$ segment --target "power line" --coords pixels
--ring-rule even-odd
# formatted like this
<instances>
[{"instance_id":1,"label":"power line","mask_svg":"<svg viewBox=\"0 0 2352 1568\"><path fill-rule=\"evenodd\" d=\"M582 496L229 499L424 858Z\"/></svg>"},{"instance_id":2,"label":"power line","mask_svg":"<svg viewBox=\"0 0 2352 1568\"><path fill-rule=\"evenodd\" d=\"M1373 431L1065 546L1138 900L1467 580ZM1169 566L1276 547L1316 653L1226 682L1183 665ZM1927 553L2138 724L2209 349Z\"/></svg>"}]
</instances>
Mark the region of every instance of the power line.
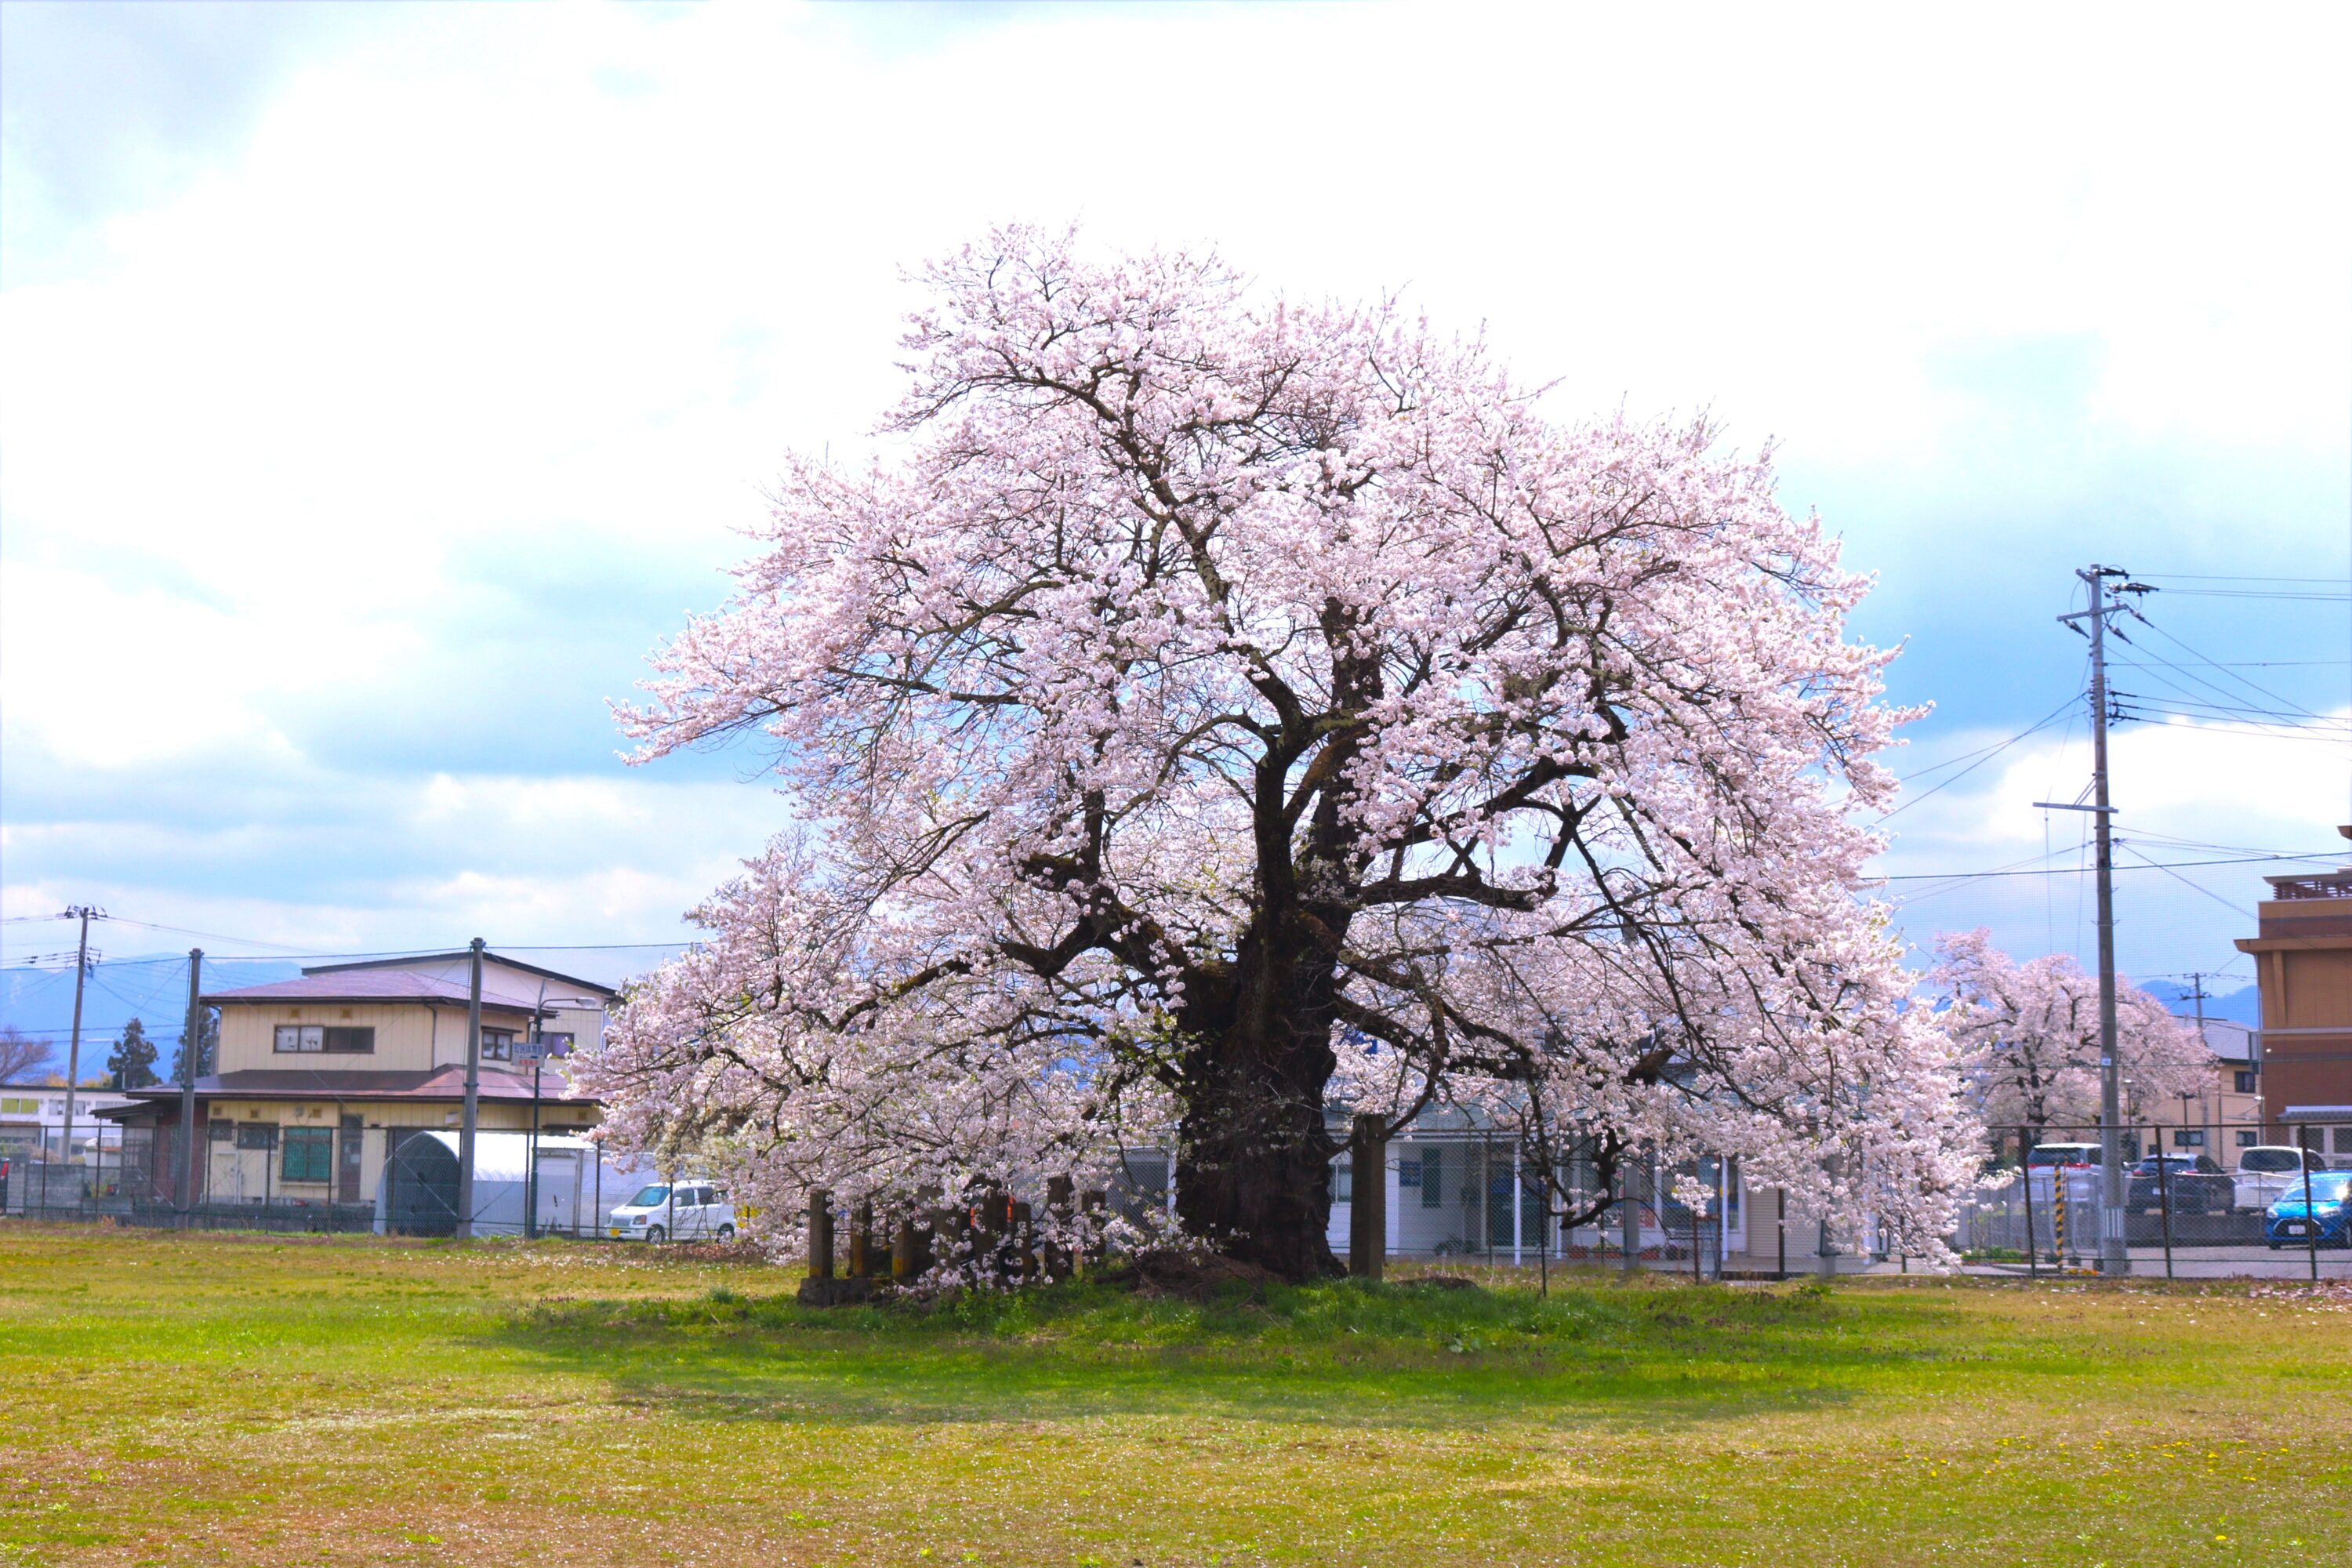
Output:
<instances>
[{"instance_id":1,"label":"power line","mask_svg":"<svg viewBox=\"0 0 2352 1568\"><path fill-rule=\"evenodd\" d=\"M2118 847L2141 860L2144 865L2164 871L2183 885L2249 920L2256 919L2255 912L2221 897L2179 874L2178 870L2152 860L2126 843Z\"/></svg>"},{"instance_id":2,"label":"power line","mask_svg":"<svg viewBox=\"0 0 2352 1568\"><path fill-rule=\"evenodd\" d=\"M2306 718L2318 719L2319 715L2311 713L2273 690L2244 677L2229 672L2226 668L2160 625L2147 618L2143 612L2134 608L2132 612L2136 618L2158 635L2197 659L2222 672L2231 679L2248 689Z\"/></svg>"},{"instance_id":3,"label":"power line","mask_svg":"<svg viewBox=\"0 0 2352 1568\"><path fill-rule=\"evenodd\" d=\"M2164 591L2169 595L2176 597L2204 597L2254 600L2322 603L2352 603L2352 593L2338 592L2333 593L2222 589L2171 588Z\"/></svg>"},{"instance_id":4,"label":"power line","mask_svg":"<svg viewBox=\"0 0 2352 1568\"><path fill-rule=\"evenodd\" d=\"M298 950L287 945L218 932L184 928L125 917L108 917L116 923L136 926L145 929L235 942L244 945L277 949L291 953Z\"/></svg>"},{"instance_id":5,"label":"power line","mask_svg":"<svg viewBox=\"0 0 2352 1568\"><path fill-rule=\"evenodd\" d=\"M2208 660L2217 668L2230 669L2256 668L2343 668L2352 663L2352 659L2279 659L2274 660L2221 661ZM2147 668L2132 660L2110 659L2110 668ZM2209 974L2216 972L2198 972Z\"/></svg>"},{"instance_id":6,"label":"power line","mask_svg":"<svg viewBox=\"0 0 2352 1568\"><path fill-rule=\"evenodd\" d=\"M2345 582L2341 576L2245 575L2142 573L2135 574L2144 580L2161 582L2183 582L2278 583L2337 585Z\"/></svg>"},{"instance_id":7,"label":"power line","mask_svg":"<svg viewBox=\"0 0 2352 1568\"><path fill-rule=\"evenodd\" d=\"M1887 874L1871 879L1883 882L1916 880L1965 880L2030 876L2083 875L2087 867L2055 867L2052 868L1936 873ZM2333 862L2341 858L2330 855L2298 855L2278 854L2170 863L2146 861L2141 867L2121 867L2115 869L2151 869L2167 870L2210 866L2266 863L2285 864L2314 861Z\"/></svg>"},{"instance_id":8,"label":"power line","mask_svg":"<svg viewBox=\"0 0 2352 1568\"><path fill-rule=\"evenodd\" d=\"M1885 813L1877 819L1877 824L1883 824L1943 790L2025 739L2045 728L2063 714L2067 714L2081 699L2076 693L2037 722L2006 740L1974 755L1976 760L1935 785ZM1932 767L1912 776L1918 777L1937 770ZM1948 762L1936 767L1951 765Z\"/></svg>"}]
</instances>

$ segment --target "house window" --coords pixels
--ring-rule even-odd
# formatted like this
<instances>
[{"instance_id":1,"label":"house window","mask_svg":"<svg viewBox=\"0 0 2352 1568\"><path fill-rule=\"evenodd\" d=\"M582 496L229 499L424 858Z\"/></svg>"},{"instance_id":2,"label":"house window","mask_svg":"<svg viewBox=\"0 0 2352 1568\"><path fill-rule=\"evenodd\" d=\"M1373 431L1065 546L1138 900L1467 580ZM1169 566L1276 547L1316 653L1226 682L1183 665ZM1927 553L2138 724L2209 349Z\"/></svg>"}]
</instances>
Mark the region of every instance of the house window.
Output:
<instances>
[{"instance_id":1,"label":"house window","mask_svg":"<svg viewBox=\"0 0 2352 1568\"><path fill-rule=\"evenodd\" d=\"M280 1054L372 1054L373 1050L373 1026L336 1026L281 1025L275 1027L274 1050Z\"/></svg>"},{"instance_id":2,"label":"house window","mask_svg":"<svg viewBox=\"0 0 2352 1568\"><path fill-rule=\"evenodd\" d=\"M1423 1207L1437 1207L1443 1205L1444 1170L1443 1148L1432 1147L1423 1151L1421 1163L1421 1203Z\"/></svg>"},{"instance_id":3,"label":"house window","mask_svg":"<svg viewBox=\"0 0 2352 1568\"><path fill-rule=\"evenodd\" d=\"M331 1177L332 1132L327 1128L293 1128L287 1130L283 1141L282 1180L288 1183L326 1183Z\"/></svg>"},{"instance_id":4,"label":"house window","mask_svg":"<svg viewBox=\"0 0 2352 1568\"><path fill-rule=\"evenodd\" d=\"M1333 1203L1352 1202L1352 1162L1341 1162L1334 1166L1332 1198Z\"/></svg>"},{"instance_id":5,"label":"house window","mask_svg":"<svg viewBox=\"0 0 2352 1568\"><path fill-rule=\"evenodd\" d=\"M481 1032L481 1060L507 1061L512 1058L516 1033L511 1030L484 1028Z\"/></svg>"},{"instance_id":6,"label":"house window","mask_svg":"<svg viewBox=\"0 0 2352 1568\"><path fill-rule=\"evenodd\" d=\"M228 1142L235 1137L235 1123L226 1119L215 1119L208 1121L209 1138L214 1142Z\"/></svg>"},{"instance_id":7,"label":"house window","mask_svg":"<svg viewBox=\"0 0 2352 1568\"><path fill-rule=\"evenodd\" d=\"M2236 1069L2233 1075L2234 1091L2241 1093L2252 1093L2257 1091L2257 1072L2252 1069Z\"/></svg>"},{"instance_id":8,"label":"house window","mask_svg":"<svg viewBox=\"0 0 2352 1568\"><path fill-rule=\"evenodd\" d=\"M268 1150L277 1146L278 1129L273 1124L256 1122L244 1122L236 1125L236 1143L239 1150Z\"/></svg>"},{"instance_id":9,"label":"house window","mask_svg":"<svg viewBox=\"0 0 2352 1568\"><path fill-rule=\"evenodd\" d=\"M2235 1134L2235 1142L2238 1147L2243 1148L2258 1146L2260 1139L2259 1130L2240 1130Z\"/></svg>"},{"instance_id":10,"label":"house window","mask_svg":"<svg viewBox=\"0 0 2352 1568\"><path fill-rule=\"evenodd\" d=\"M2172 1140L2177 1147L2192 1148L2202 1148L2206 1142L2206 1133L2200 1130L2185 1130L2178 1132Z\"/></svg>"},{"instance_id":11,"label":"house window","mask_svg":"<svg viewBox=\"0 0 2352 1568\"><path fill-rule=\"evenodd\" d=\"M0 1098L0 1114L38 1114L38 1100L28 1098Z\"/></svg>"},{"instance_id":12,"label":"house window","mask_svg":"<svg viewBox=\"0 0 2352 1568\"><path fill-rule=\"evenodd\" d=\"M2334 1130L2333 1136L2334 1152L2339 1154L2352 1153L2352 1127L2338 1127Z\"/></svg>"}]
</instances>

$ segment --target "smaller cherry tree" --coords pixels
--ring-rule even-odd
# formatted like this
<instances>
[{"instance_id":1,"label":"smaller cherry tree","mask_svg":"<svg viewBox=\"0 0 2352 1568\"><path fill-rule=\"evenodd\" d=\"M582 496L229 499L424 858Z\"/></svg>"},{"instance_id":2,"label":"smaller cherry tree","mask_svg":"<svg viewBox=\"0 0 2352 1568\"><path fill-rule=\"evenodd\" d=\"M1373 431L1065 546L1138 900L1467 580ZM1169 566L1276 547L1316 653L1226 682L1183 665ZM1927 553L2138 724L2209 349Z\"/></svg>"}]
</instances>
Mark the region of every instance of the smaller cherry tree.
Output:
<instances>
[{"instance_id":1,"label":"smaller cherry tree","mask_svg":"<svg viewBox=\"0 0 2352 1568\"><path fill-rule=\"evenodd\" d=\"M2021 963L1991 943L1987 930L1945 934L1937 942L1941 962L1930 977L1947 1003L1945 1026L1964 1049L1964 1079L1987 1126L2024 1128L2038 1141L2048 1128L2087 1128L2098 1122L2101 1107L2101 1030L2099 983L2069 954L2047 954ZM2212 1055L2188 1024L2139 987L2119 979L2116 998L2118 1068L2143 1109L2203 1088L2211 1069Z\"/></svg>"}]
</instances>

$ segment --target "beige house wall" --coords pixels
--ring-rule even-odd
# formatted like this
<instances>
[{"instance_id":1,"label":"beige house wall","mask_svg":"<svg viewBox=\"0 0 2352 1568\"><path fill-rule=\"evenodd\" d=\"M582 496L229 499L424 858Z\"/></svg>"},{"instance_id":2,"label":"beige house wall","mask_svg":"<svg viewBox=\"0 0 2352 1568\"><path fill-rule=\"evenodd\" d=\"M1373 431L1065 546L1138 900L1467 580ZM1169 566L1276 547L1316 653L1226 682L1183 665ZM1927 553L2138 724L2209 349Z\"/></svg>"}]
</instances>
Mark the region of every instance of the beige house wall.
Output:
<instances>
[{"instance_id":1,"label":"beige house wall","mask_svg":"<svg viewBox=\"0 0 2352 1568\"><path fill-rule=\"evenodd\" d=\"M462 1116L459 1105L441 1102L353 1102L284 1101L248 1099L215 1101L210 1110L214 1122L341 1131L343 1115L357 1115L362 1119L359 1201L373 1202L381 1179L389 1131L408 1127L456 1131ZM334 1181L290 1184L283 1179L283 1132L278 1149L239 1149L235 1137L209 1142L208 1199L219 1203L307 1200L323 1205L333 1200ZM540 1122L542 1133L594 1126L601 1119L599 1109L589 1104L543 1105ZM529 1132L530 1107L497 1101L478 1107L477 1125L482 1131Z\"/></svg>"},{"instance_id":2,"label":"beige house wall","mask_svg":"<svg viewBox=\"0 0 2352 1568\"><path fill-rule=\"evenodd\" d=\"M465 1061L467 1010L462 1005L407 1002L368 1004L223 1003L218 1072L304 1068L320 1071L424 1071ZM287 1024L374 1028L374 1050L372 1054L278 1053L275 1048L275 1028ZM485 1005L484 1027L511 1030L520 1037L530 1029L527 1012Z\"/></svg>"}]
</instances>

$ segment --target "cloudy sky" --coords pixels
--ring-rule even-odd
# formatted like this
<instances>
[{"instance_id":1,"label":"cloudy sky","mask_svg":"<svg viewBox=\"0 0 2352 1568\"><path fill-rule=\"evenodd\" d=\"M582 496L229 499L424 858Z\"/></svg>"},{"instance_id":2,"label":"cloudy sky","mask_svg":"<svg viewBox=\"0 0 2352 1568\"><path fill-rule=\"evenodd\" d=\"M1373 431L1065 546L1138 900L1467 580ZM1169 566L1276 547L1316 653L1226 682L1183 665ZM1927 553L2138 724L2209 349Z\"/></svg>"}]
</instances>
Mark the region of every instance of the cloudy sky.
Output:
<instances>
[{"instance_id":1,"label":"cloudy sky","mask_svg":"<svg viewBox=\"0 0 2352 1568\"><path fill-rule=\"evenodd\" d=\"M2125 966L2145 975L2228 969L2273 850L2333 855L2352 809L2347 429L2352 427L2352 109L2341 8L1906 11L1703 7L357 6L11 4L0 6L0 912L21 918L86 901L141 921L307 951L651 942L782 819L741 754L624 769L606 710L688 611L712 606L786 449L855 449L893 390L903 268L1007 219L1077 223L1104 247L1209 241L1276 288L1348 296L1400 288L1443 322L1485 330L1560 414L1711 410L1737 447L1779 442L1788 503L1819 510L1880 584L1859 630L1906 645L1895 696L1935 704L1897 769L1921 774L1885 864L1910 936L1983 922L2021 952L2090 946L2079 816L2034 809L2085 786L2082 642L2057 625L2085 562L2120 562L2156 585L2116 683L2137 700L2114 752L2126 865L2120 880ZM54 951L62 927L14 919L0 957ZM129 927L115 951L187 942Z\"/></svg>"}]
</instances>

